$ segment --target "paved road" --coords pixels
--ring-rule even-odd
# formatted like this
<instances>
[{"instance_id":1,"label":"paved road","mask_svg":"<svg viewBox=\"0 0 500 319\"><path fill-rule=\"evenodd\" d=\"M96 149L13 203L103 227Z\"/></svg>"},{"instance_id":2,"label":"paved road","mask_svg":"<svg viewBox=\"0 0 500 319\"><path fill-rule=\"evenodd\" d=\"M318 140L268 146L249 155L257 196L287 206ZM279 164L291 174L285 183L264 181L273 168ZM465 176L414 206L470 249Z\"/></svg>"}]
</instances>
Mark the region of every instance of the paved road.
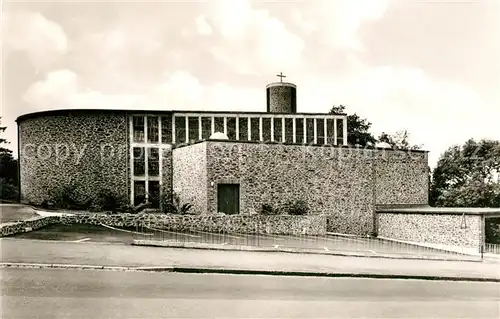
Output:
<instances>
[{"instance_id":1,"label":"paved road","mask_svg":"<svg viewBox=\"0 0 500 319\"><path fill-rule=\"evenodd\" d=\"M500 285L491 283L473 283L394 280L312 278L224 275L189 275L185 274L39 269L1 269L2 289L2 318L207 318L322 318L328 317L411 318L500 318Z\"/></svg>"},{"instance_id":2,"label":"paved road","mask_svg":"<svg viewBox=\"0 0 500 319\"><path fill-rule=\"evenodd\" d=\"M266 247L298 248L319 251L329 251L359 253L370 256L375 256L380 254L389 255L396 254L401 257L427 256L433 258L455 259L459 260L468 259L476 260L480 258L473 256L466 256L449 252L445 252L423 247L380 240L356 237L356 238L329 235L319 236L292 236L270 235L227 234L203 232L181 232L157 230L145 227L135 227L122 231L117 228L112 229L99 226L79 224L69 225L55 224L32 232L17 234L14 238L31 239L117 243L131 244L134 239L150 239L164 241L218 244L225 244Z\"/></svg>"},{"instance_id":3,"label":"paved road","mask_svg":"<svg viewBox=\"0 0 500 319\"><path fill-rule=\"evenodd\" d=\"M2 238L0 242L1 262L28 263L97 265L136 267L144 266L159 267L167 267L171 266L203 268L292 271L398 275L491 278L500 278L500 269L498 261L470 262L417 260L333 256L329 255L302 254L208 250L143 247L115 244L106 244L27 240L10 238Z\"/></svg>"}]
</instances>

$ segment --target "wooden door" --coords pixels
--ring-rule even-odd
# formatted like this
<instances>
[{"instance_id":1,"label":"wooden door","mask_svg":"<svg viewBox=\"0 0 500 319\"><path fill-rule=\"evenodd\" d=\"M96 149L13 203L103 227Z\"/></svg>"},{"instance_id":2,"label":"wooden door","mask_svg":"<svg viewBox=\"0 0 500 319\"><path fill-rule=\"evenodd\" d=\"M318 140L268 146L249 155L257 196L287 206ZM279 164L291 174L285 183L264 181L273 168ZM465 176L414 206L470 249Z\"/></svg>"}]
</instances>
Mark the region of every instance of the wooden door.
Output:
<instances>
[{"instance_id":1,"label":"wooden door","mask_svg":"<svg viewBox=\"0 0 500 319\"><path fill-rule=\"evenodd\" d=\"M227 214L235 214L239 213L239 201L240 189L239 184L218 184L218 211Z\"/></svg>"}]
</instances>

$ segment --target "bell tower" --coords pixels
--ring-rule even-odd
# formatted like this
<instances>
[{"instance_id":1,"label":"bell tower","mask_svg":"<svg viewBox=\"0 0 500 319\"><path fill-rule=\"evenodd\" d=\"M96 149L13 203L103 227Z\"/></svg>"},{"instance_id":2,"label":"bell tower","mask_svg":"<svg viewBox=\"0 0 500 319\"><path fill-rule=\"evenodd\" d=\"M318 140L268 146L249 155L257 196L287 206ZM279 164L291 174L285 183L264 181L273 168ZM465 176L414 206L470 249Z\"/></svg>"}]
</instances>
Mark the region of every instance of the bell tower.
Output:
<instances>
[{"instance_id":1,"label":"bell tower","mask_svg":"<svg viewBox=\"0 0 500 319\"><path fill-rule=\"evenodd\" d=\"M271 83L266 86L267 106L267 112L274 113L288 113L292 114L297 112L296 105L296 93L297 89L295 84L287 82L283 82L284 75L280 72L281 73L276 76L280 77L280 81Z\"/></svg>"}]
</instances>

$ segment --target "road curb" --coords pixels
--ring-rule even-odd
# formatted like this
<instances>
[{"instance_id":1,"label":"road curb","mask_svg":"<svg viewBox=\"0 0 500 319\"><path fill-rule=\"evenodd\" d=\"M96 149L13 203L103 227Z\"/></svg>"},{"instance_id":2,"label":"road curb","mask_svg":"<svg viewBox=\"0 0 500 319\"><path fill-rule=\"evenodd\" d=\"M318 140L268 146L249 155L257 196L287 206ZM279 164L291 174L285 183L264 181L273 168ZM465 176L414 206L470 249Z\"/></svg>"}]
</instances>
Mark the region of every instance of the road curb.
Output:
<instances>
[{"instance_id":1,"label":"road curb","mask_svg":"<svg viewBox=\"0 0 500 319\"><path fill-rule=\"evenodd\" d=\"M92 270L108 270L121 271L134 270L135 267L110 266L87 265L67 264L53 264L31 263L0 263L0 268L32 268L45 269L49 268L58 269L69 269Z\"/></svg>"},{"instance_id":2,"label":"road curb","mask_svg":"<svg viewBox=\"0 0 500 319\"><path fill-rule=\"evenodd\" d=\"M30 263L9 263L5 262L0 264L0 268L16 268L39 269L67 269L90 270L127 271L156 272L181 273L190 274L218 274L251 275L283 276L304 277L318 277L341 278L390 279L413 280L451 281L472 282L491 282L500 283L500 278L476 277L463 277L443 276L421 275L386 274L368 273L330 272L313 272L291 271L267 270L236 269L226 268L181 267L172 266L160 267L132 267L110 266L83 265L67 264L52 264Z\"/></svg>"},{"instance_id":3,"label":"road curb","mask_svg":"<svg viewBox=\"0 0 500 319\"><path fill-rule=\"evenodd\" d=\"M227 274L256 275L288 276L307 277L320 277L343 278L361 278L384 279L395 279L418 280L428 280L451 281L488 282L500 282L500 278L462 277L442 276L420 275L379 274L371 273L361 273L317 272L282 271L256 270L234 269L201 268L178 267L173 267L173 272L180 273L204 273Z\"/></svg>"}]
</instances>

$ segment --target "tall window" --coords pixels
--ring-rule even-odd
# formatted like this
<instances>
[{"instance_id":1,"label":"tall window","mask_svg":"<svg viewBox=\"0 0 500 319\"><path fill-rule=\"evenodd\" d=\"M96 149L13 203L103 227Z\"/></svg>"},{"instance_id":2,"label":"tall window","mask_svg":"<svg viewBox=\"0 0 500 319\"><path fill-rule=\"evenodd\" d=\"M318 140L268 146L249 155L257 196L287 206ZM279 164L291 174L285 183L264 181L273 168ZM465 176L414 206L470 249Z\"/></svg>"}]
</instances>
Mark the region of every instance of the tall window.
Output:
<instances>
[{"instance_id":1,"label":"tall window","mask_svg":"<svg viewBox=\"0 0 500 319\"><path fill-rule=\"evenodd\" d=\"M215 132L224 132L224 118L222 117L216 117L214 118L215 126Z\"/></svg>"},{"instance_id":2,"label":"tall window","mask_svg":"<svg viewBox=\"0 0 500 319\"><path fill-rule=\"evenodd\" d=\"M211 135L211 117L202 117L202 138L204 139L208 139Z\"/></svg>"},{"instance_id":3,"label":"tall window","mask_svg":"<svg viewBox=\"0 0 500 319\"><path fill-rule=\"evenodd\" d=\"M250 121L251 129L251 140L254 141L260 141L260 135L259 122L259 118L251 118L251 123Z\"/></svg>"},{"instance_id":4,"label":"tall window","mask_svg":"<svg viewBox=\"0 0 500 319\"><path fill-rule=\"evenodd\" d=\"M145 181L134 181L134 205L138 205L144 202L145 200L145 196L146 192L145 187Z\"/></svg>"},{"instance_id":5,"label":"tall window","mask_svg":"<svg viewBox=\"0 0 500 319\"><path fill-rule=\"evenodd\" d=\"M227 120L227 135L230 140L236 140L236 118L234 117L228 117Z\"/></svg>"},{"instance_id":6,"label":"tall window","mask_svg":"<svg viewBox=\"0 0 500 319\"><path fill-rule=\"evenodd\" d=\"M291 118L285 118L285 141L288 143L292 143L293 141L293 119Z\"/></svg>"},{"instance_id":7,"label":"tall window","mask_svg":"<svg viewBox=\"0 0 500 319\"><path fill-rule=\"evenodd\" d=\"M148 151L148 175L151 176L158 176L159 174L159 149L157 148L149 148Z\"/></svg>"},{"instance_id":8,"label":"tall window","mask_svg":"<svg viewBox=\"0 0 500 319\"><path fill-rule=\"evenodd\" d=\"M176 117L175 120L175 140L176 144L185 143L189 141L186 141L186 126L185 117Z\"/></svg>"},{"instance_id":9,"label":"tall window","mask_svg":"<svg viewBox=\"0 0 500 319\"><path fill-rule=\"evenodd\" d=\"M267 142L271 141L271 118L263 118L262 121L262 131L263 141Z\"/></svg>"},{"instance_id":10,"label":"tall window","mask_svg":"<svg viewBox=\"0 0 500 319\"><path fill-rule=\"evenodd\" d=\"M335 140L334 137L334 127L336 119L327 119L327 144L332 145L333 145Z\"/></svg>"},{"instance_id":11,"label":"tall window","mask_svg":"<svg viewBox=\"0 0 500 319\"><path fill-rule=\"evenodd\" d=\"M305 119L301 118L297 118L295 119L296 123L296 143L304 143L304 139L303 120Z\"/></svg>"},{"instance_id":12,"label":"tall window","mask_svg":"<svg viewBox=\"0 0 500 319\"><path fill-rule=\"evenodd\" d=\"M157 143L159 142L158 125L158 117L154 116L155 117L152 117L151 116L147 118L148 130L147 128L148 134L147 139L149 144L150 143Z\"/></svg>"},{"instance_id":13,"label":"tall window","mask_svg":"<svg viewBox=\"0 0 500 319\"><path fill-rule=\"evenodd\" d=\"M159 181L149 181L148 184L148 199L151 204L153 208L158 208L160 205L160 186Z\"/></svg>"},{"instance_id":14,"label":"tall window","mask_svg":"<svg viewBox=\"0 0 500 319\"><path fill-rule=\"evenodd\" d=\"M324 127L325 119L317 119L317 143L320 144L326 144L325 134Z\"/></svg>"},{"instance_id":15,"label":"tall window","mask_svg":"<svg viewBox=\"0 0 500 319\"><path fill-rule=\"evenodd\" d=\"M239 133L240 135L239 139L244 141L248 140L248 118L240 117L239 120Z\"/></svg>"},{"instance_id":16,"label":"tall window","mask_svg":"<svg viewBox=\"0 0 500 319\"><path fill-rule=\"evenodd\" d=\"M143 143L144 141L144 117L142 116L133 116L133 138L134 142Z\"/></svg>"},{"instance_id":17,"label":"tall window","mask_svg":"<svg viewBox=\"0 0 500 319\"><path fill-rule=\"evenodd\" d=\"M306 130L307 135L306 138L306 142L307 144L311 144L314 143L314 119L312 118L306 118Z\"/></svg>"},{"instance_id":18,"label":"tall window","mask_svg":"<svg viewBox=\"0 0 500 319\"><path fill-rule=\"evenodd\" d=\"M189 142L191 142L199 140L199 124L198 117L189 117L188 121L189 127Z\"/></svg>"},{"instance_id":19,"label":"tall window","mask_svg":"<svg viewBox=\"0 0 500 319\"><path fill-rule=\"evenodd\" d=\"M162 143L164 144L173 142L172 141L172 117L168 116L164 116L161 118L162 124L162 129L161 127L162 133Z\"/></svg>"},{"instance_id":20,"label":"tall window","mask_svg":"<svg viewBox=\"0 0 500 319\"><path fill-rule=\"evenodd\" d=\"M275 118L274 121L274 132L270 132L273 134L274 140L274 141L278 142L282 142L283 141L282 132L283 132L282 127L283 123L281 118Z\"/></svg>"},{"instance_id":21,"label":"tall window","mask_svg":"<svg viewBox=\"0 0 500 319\"><path fill-rule=\"evenodd\" d=\"M133 156L134 156L133 160L134 164L134 175L137 176L144 176L145 174L145 163L144 148L136 147L134 147L133 152Z\"/></svg>"}]
</instances>

